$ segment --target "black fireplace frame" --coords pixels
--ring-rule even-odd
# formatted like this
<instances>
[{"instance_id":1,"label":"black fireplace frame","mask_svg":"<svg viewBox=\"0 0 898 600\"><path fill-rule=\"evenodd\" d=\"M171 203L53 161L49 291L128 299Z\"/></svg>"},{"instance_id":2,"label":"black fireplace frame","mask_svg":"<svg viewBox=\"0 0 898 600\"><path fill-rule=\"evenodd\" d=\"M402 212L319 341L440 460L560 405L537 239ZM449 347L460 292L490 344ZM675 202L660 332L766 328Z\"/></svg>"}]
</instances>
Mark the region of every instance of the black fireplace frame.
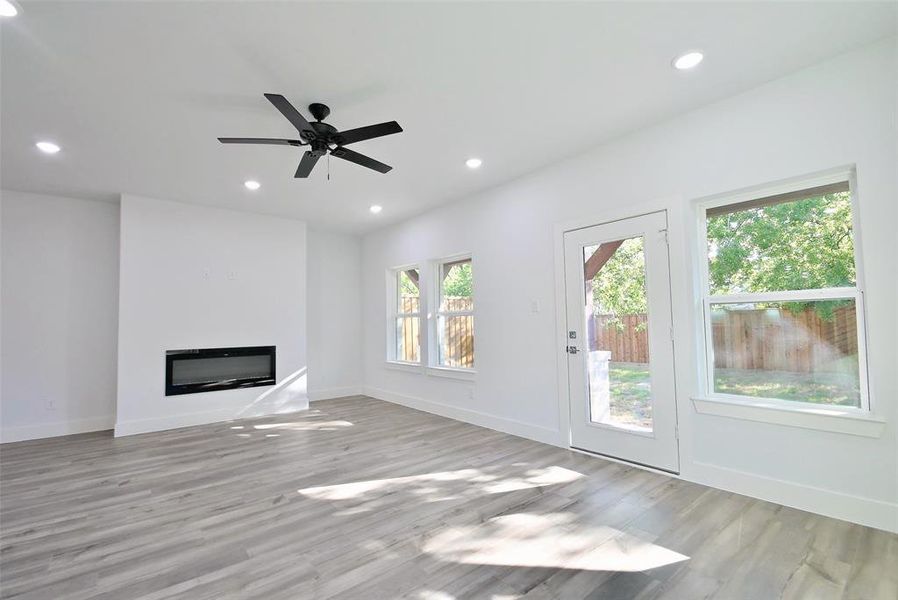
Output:
<instances>
[{"instance_id":1,"label":"black fireplace frame","mask_svg":"<svg viewBox=\"0 0 898 600\"><path fill-rule=\"evenodd\" d=\"M276 346L255 346L253 347L238 347L170 350L166 351L165 395L169 396L217 391L232 389L268 386L276 385ZM172 383L174 362L178 360L186 360L227 357L230 356L269 356L271 376L250 378L230 379L214 383L194 383L177 385Z\"/></svg>"}]
</instances>

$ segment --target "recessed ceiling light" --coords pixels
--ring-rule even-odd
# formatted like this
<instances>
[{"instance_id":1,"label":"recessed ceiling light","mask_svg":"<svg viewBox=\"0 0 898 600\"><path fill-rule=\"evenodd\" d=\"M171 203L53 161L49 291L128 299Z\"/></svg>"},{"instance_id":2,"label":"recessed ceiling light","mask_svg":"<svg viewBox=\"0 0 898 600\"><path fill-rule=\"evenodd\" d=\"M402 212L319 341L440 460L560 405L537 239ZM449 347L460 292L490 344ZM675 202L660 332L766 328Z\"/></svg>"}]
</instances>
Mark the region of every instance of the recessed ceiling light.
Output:
<instances>
[{"instance_id":1,"label":"recessed ceiling light","mask_svg":"<svg viewBox=\"0 0 898 600\"><path fill-rule=\"evenodd\" d=\"M479 168L482 164L482 160L478 158L469 158L465 163L468 168L475 169Z\"/></svg>"},{"instance_id":2,"label":"recessed ceiling light","mask_svg":"<svg viewBox=\"0 0 898 600\"><path fill-rule=\"evenodd\" d=\"M36 142L36 146L43 152L47 154L54 154L59 152L61 148L56 144L52 142L46 141Z\"/></svg>"},{"instance_id":3,"label":"recessed ceiling light","mask_svg":"<svg viewBox=\"0 0 898 600\"><path fill-rule=\"evenodd\" d=\"M369 211L373 214L377 214L381 212L382 210L382 206L378 205L374 205L370 206Z\"/></svg>"},{"instance_id":4,"label":"recessed ceiling light","mask_svg":"<svg viewBox=\"0 0 898 600\"><path fill-rule=\"evenodd\" d=\"M12 17L18 15L18 10L16 6L9 0L0 0L0 17Z\"/></svg>"},{"instance_id":5,"label":"recessed ceiling light","mask_svg":"<svg viewBox=\"0 0 898 600\"><path fill-rule=\"evenodd\" d=\"M673 64L674 67L679 70L685 70L693 68L703 61L703 53L696 51L690 51L679 56L674 59Z\"/></svg>"},{"instance_id":6,"label":"recessed ceiling light","mask_svg":"<svg viewBox=\"0 0 898 600\"><path fill-rule=\"evenodd\" d=\"M248 180L244 182L244 186L248 189L253 191L258 190L261 186L261 185L258 181L252 180Z\"/></svg>"}]
</instances>

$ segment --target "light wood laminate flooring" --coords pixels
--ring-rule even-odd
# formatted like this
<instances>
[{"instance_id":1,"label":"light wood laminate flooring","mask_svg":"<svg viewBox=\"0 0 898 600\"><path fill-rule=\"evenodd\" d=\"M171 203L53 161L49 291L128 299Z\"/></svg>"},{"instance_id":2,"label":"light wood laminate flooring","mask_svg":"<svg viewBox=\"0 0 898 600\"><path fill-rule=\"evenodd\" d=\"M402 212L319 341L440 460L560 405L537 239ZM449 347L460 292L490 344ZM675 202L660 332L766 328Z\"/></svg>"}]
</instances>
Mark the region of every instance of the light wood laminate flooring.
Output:
<instances>
[{"instance_id":1,"label":"light wood laminate flooring","mask_svg":"<svg viewBox=\"0 0 898 600\"><path fill-rule=\"evenodd\" d=\"M544 598L773 600L777 598L884 600L898 599L898 536L671 478L364 397L315 402L307 412L207 425L115 439L107 432L7 444L0 447L0 590L1 598L81 600L411 598L426 600Z\"/></svg>"}]
</instances>

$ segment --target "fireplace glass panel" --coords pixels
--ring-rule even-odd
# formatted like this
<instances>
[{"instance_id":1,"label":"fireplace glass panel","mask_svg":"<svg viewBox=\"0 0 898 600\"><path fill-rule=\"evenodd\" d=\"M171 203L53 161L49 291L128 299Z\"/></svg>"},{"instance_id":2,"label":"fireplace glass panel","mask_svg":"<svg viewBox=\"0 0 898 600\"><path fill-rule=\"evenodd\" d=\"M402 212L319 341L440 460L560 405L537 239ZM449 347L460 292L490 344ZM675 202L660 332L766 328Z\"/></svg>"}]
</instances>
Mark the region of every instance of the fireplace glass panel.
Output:
<instances>
[{"instance_id":1,"label":"fireplace glass panel","mask_svg":"<svg viewBox=\"0 0 898 600\"><path fill-rule=\"evenodd\" d=\"M236 356L182 360L174 361L172 381L173 385L215 383L227 380L267 378L271 376L270 359L266 354L258 356Z\"/></svg>"},{"instance_id":2,"label":"fireplace glass panel","mask_svg":"<svg viewBox=\"0 0 898 600\"><path fill-rule=\"evenodd\" d=\"M183 350L171 350L166 353L166 395L176 395L239 388L273 385L275 381L275 346L261 346L257 347L218 348Z\"/></svg>"}]
</instances>

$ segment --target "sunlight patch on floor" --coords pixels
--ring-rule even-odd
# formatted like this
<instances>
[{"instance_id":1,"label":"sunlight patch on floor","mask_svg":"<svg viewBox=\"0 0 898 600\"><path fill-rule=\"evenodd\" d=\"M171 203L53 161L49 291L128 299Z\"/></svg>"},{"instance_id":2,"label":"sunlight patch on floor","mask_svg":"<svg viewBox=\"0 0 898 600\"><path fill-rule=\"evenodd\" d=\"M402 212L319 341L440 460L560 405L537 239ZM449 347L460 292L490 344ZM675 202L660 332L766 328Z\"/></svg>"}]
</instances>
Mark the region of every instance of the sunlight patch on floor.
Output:
<instances>
[{"instance_id":1,"label":"sunlight patch on floor","mask_svg":"<svg viewBox=\"0 0 898 600\"><path fill-rule=\"evenodd\" d=\"M329 421L303 421L284 423L274 423L254 425L253 428L258 430L277 429L281 429L297 431L313 431L317 430L324 431L332 431L348 427L352 427L353 423L343 420L333 420Z\"/></svg>"},{"instance_id":2,"label":"sunlight patch on floor","mask_svg":"<svg viewBox=\"0 0 898 600\"><path fill-rule=\"evenodd\" d=\"M426 543L424 551L441 559L465 564L576 569L580 570L638 572L688 560L687 556L611 527L578 525L567 513L538 514L518 513L493 518L480 525L454 528L437 535Z\"/></svg>"},{"instance_id":3,"label":"sunlight patch on floor","mask_svg":"<svg viewBox=\"0 0 898 600\"><path fill-rule=\"evenodd\" d=\"M428 590L424 590L417 592L416 597L420 600L455 600L455 597L445 592L440 591Z\"/></svg>"},{"instance_id":4,"label":"sunlight patch on floor","mask_svg":"<svg viewBox=\"0 0 898 600\"><path fill-rule=\"evenodd\" d=\"M581 473L557 466L527 469L512 469L504 465L490 470L476 469L465 469L394 478L362 481L342 484L306 488L299 490L300 494L314 499L335 501L346 500L359 500L368 501L399 492L427 502L454 499L462 497L502 493L525 489L568 483L584 477Z\"/></svg>"}]
</instances>

